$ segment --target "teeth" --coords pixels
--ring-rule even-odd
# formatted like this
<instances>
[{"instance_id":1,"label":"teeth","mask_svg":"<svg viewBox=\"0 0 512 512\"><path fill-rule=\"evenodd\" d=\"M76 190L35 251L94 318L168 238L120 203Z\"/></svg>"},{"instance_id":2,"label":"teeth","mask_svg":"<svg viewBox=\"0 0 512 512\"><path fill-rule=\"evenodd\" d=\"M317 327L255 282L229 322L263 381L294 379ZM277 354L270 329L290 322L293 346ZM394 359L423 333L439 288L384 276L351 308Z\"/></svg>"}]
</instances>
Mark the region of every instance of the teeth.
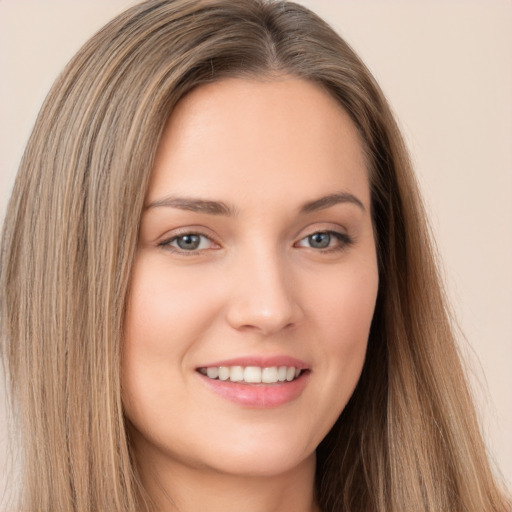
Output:
<instances>
[{"instance_id":1,"label":"teeth","mask_svg":"<svg viewBox=\"0 0 512 512\"><path fill-rule=\"evenodd\" d=\"M271 367L269 368L264 368L262 372L261 381L264 383L276 383L278 380L278 372L277 367Z\"/></svg>"},{"instance_id":2,"label":"teeth","mask_svg":"<svg viewBox=\"0 0 512 512\"><path fill-rule=\"evenodd\" d=\"M228 380L230 376L230 368L228 367L219 367L218 370L219 370L219 374L218 376L219 380L224 381Z\"/></svg>"},{"instance_id":3,"label":"teeth","mask_svg":"<svg viewBox=\"0 0 512 512\"><path fill-rule=\"evenodd\" d=\"M243 378L244 376L243 380L248 383L261 383L261 381L262 371L260 367L256 367L250 366L245 368Z\"/></svg>"},{"instance_id":4,"label":"teeth","mask_svg":"<svg viewBox=\"0 0 512 512\"><path fill-rule=\"evenodd\" d=\"M230 368L230 380L233 382L238 382L244 380L244 368L240 366L235 366Z\"/></svg>"},{"instance_id":5,"label":"teeth","mask_svg":"<svg viewBox=\"0 0 512 512\"><path fill-rule=\"evenodd\" d=\"M255 366L241 367L243 366L221 367L214 367L202 368L198 371L211 379L218 379L222 381L253 383L257 383L274 384L279 382L292 381L300 376L302 371L300 368L283 366L279 367L265 367L263 368Z\"/></svg>"},{"instance_id":6,"label":"teeth","mask_svg":"<svg viewBox=\"0 0 512 512\"><path fill-rule=\"evenodd\" d=\"M206 374L209 378L214 379L215 379L218 377L219 373L219 369L216 367L208 367L206 370Z\"/></svg>"}]
</instances>

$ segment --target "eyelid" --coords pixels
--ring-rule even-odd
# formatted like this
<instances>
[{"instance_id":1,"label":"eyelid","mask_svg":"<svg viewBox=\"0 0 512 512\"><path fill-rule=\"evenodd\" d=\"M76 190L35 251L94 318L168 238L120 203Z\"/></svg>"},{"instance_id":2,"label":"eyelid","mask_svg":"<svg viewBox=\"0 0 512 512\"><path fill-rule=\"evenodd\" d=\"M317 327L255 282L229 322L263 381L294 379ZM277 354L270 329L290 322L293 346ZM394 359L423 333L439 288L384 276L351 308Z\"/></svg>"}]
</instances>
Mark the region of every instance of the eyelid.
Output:
<instances>
[{"instance_id":1,"label":"eyelid","mask_svg":"<svg viewBox=\"0 0 512 512\"><path fill-rule=\"evenodd\" d=\"M221 248L220 243L216 241L215 237L208 233L202 228L197 228L190 226L189 227L179 228L163 238L157 244L157 246L175 254L187 256L198 255L205 252ZM325 227L317 227L316 229L312 229L293 244L293 248L301 248L310 249L317 253L324 253L339 252L344 250L354 243L354 238L348 235L344 230ZM207 239L213 247L187 250L171 245L175 240L186 235L198 236ZM309 238L320 233L328 234L335 238L338 242L335 246L323 248L308 247L300 244Z\"/></svg>"},{"instance_id":2,"label":"eyelid","mask_svg":"<svg viewBox=\"0 0 512 512\"><path fill-rule=\"evenodd\" d=\"M310 249L317 253L327 253L340 252L347 249L349 247L354 244L354 238L348 234L343 230L335 229L325 227L327 228L319 228L312 230L307 234L299 239L294 245L294 247L301 247L306 249ZM328 234L334 237L339 242L333 247L329 246L325 248L318 248L299 245L302 242L315 235L320 233L324 234Z\"/></svg>"},{"instance_id":3,"label":"eyelid","mask_svg":"<svg viewBox=\"0 0 512 512\"><path fill-rule=\"evenodd\" d=\"M184 228L175 229L171 234L166 236L156 244L158 246L168 251L179 255L190 256L197 255L203 252L212 250L220 247L220 245L211 234L206 234L201 228L188 227ZM202 237L208 239L211 243L218 247L205 249L185 250L171 245L175 240L186 235L193 235Z\"/></svg>"}]
</instances>

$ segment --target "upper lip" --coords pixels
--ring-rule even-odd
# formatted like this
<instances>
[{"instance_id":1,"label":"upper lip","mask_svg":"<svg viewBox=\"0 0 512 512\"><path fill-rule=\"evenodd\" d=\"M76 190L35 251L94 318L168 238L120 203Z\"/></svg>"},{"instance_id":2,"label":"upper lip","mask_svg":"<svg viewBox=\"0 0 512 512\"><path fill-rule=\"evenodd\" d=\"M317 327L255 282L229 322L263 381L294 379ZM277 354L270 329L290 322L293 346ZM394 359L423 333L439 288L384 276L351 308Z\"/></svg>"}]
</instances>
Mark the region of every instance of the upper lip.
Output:
<instances>
[{"instance_id":1,"label":"upper lip","mask_svg":"<svg viewBox=\"0 0 512 512\"><path fill-rule=\"evenodd\" d=\"M294 367L303 370L309 369L310 367L307 363L294 357L283 355L278 356L244 356L218 361L210 362L199 366L196 368L221 367L241 366L243 367L254 366L263 368L287 366L288 367Z\"/></svg>"}]
</instances>

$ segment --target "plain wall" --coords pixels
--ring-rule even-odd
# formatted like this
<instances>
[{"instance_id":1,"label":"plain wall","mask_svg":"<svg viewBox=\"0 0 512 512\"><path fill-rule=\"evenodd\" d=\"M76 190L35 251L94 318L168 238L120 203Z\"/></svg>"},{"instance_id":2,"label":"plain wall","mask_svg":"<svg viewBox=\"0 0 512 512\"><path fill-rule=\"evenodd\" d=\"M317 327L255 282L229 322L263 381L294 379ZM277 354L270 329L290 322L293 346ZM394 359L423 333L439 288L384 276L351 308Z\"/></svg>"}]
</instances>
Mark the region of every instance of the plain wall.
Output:
<instances>
[{"instance_id":1,"label":"plain wall","mask_svg":"<svg viewBox=\"0 0 512 512\"><path fill-rule=\"evenodd\" d=\"M470 373L490 453L511 487L512 481L512 107L512 4L509 0L341 0L302 0L306 5L328 20L362 57L377 78L395 111L411 151L437 239L449 295L465 336L461 341L461 350L470 361ZM57 74L88 37L113 16L134 2L123 0L0 0L0 219L3 217L19 160L41 103ZM0 496L2 488L7 442L3 409L6 398L0 385Z\"/></svg>"}]
</instances>

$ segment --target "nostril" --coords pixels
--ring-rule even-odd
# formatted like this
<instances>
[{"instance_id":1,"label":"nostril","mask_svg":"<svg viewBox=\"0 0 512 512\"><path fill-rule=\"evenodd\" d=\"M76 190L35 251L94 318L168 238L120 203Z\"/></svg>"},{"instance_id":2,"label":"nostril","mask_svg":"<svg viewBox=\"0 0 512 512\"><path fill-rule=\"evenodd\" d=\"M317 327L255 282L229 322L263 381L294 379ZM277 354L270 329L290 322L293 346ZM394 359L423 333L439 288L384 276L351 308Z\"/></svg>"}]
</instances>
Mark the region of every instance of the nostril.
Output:
<instances>
[{"instance_id":1,"label":"nostril","mask_svg":"<svg viewBox=\"0 0 512 512\"><path fill-rule=\"evenodd\" d=\"M267 335L283 330L288 330L294 327L299 319L299 315L294 308L268 310L264 309L258 309L248 305L238 304L232 306L227 316L228 322L232 327L238 330L257 331Z\"/></svg>"}]
</instances>

